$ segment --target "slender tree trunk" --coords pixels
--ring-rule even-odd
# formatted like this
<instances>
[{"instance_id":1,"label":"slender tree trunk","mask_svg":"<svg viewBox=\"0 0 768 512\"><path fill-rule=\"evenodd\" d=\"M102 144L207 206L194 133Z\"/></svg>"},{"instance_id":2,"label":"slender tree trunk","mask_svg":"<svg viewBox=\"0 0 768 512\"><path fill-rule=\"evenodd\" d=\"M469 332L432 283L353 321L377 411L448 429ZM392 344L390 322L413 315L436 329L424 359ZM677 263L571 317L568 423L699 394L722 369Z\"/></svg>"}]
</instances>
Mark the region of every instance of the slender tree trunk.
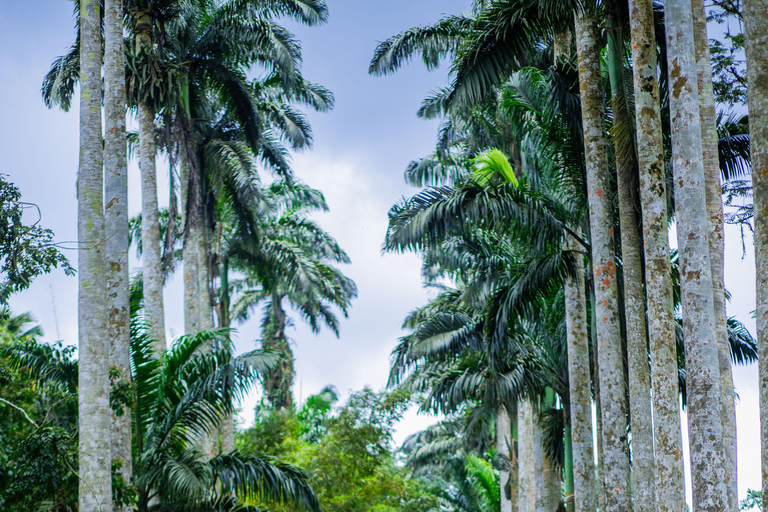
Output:
<instances>
[{"instance_id":1,"label":"slender tree trunk","mask_svg":"<svg viewBox=\"0 0 768 512\"><path fill-rule=\"evenodd\" d=\"M714 321L713 288L707 231L708 221L705 197L705 175L702 160L702 137L699 113L697 73L693 34L692 10L690 0L674 0L665 4L665 25L667 38L673 159L678 243L680 254L683 327L686 344L686 356L689 435L693 489L693 508L699 512L728 510L728 500L724 460L719 355Z\"/></svg>"},{"instance_id":2,"label":"slender tree trunk","mask_svg":"<svg viewBox=\"0 0 768 512\"><path fill-rule=\"evenodd\" d=\"M556 512L561 501L561 479L553 464L546 455L544 447L544 435L542 423L542 415L535 409L533 414L534 448L534 458L536 477L536 512ZM548 387L544 402L542 412L552 406L554 402L554 392Z\"/></svg>"},{"instance_id":3,"label":"slender tree trunk","mask_svg":"<svg viewBox=\"0 0 768 512\"><path fill-rule=\"evenodd\" d=\"M510 415L506 409L502 407L498 411L496 417L496 447L497 453L501 462L500 479L500 512L513 512L513 503L510 495L506 494L511 474L511 464L512 458L510 453L510 449L513 445Z\"/></svg>"},{"instance_id":4,"label":"slender tree trunk","mask_svg":"<svg viewBox=\"0 0 768 512\"><path fill-rule=\"evenodd\" d=\"M630 478L624 377L613 230L613 224L608 165L600 65L600 50L597 38L597 17L587 5L584 11L576 15L576 33L578 57L578 67L587 173L588 198L590 218L597 325L597 334L602 417L603 466L606 490L606 512L631 510Z\"/></svg>"},{"instance_id":5,"label":"slender tree trunk","mask_svg":"<svg viewBox=\"0 0 768 512\"><path fill-rule=\"evenodd\" d=\"M165 339L162 264L162 243L159 225L159 213L156 170L156 146L154 129L155 113L145 100L140 100L138 105L141 182L142 194L142 272L145 310L149 327L153 336L158 343L156 349L160 354L166 349ZM136 18L135 29L136 49L137 53L150 53L152 49L152 27L150 13L139 13Z\"/></svg>"},{"instance_id":6,"label":"slender tree trunk","mask_svg":"<svg viewBox=\"0 0 768 512\"><path fill-rule=\"evenodd\" d=\"M285 333L287 317L282 307L282 301L283 297L277 294L272 295L272 304L273 324L267 334L262 341L262 348L274 350L280 353L281 359L277 367L267 372L264 380L265 394L272 405L276 409L285 409L293 406L292 388L294 376L294 358Z\"/></svg>"},{"instance_id":7,"label":"slender tree trunk","mask_svg":"<svg viewBox=\"0 0 768 512\"><path fill-rule=\"evenodd\" d=\"M518 512L535 512L536 495L534 454L533 423L533 414L532 405L527 401L522 401L518 403L518 417L517 421L518 429L519 460L518 507Z\"/></svg>"},{"instance_id":8,"label":"slender tree trunk","mask_svg":"<svg viewBox=\"0 0 768 512\"><path fill-rule=\"evenodd\" d=\"M637 148L643 223L648 326L651 355L653 402L654 416L659 419L653 423L655 442L656 508L661 512L684 510L685 498L676 347L669 244L666 188L657 73L657 59L652 4L650 0L630 0L630 22L636 119Z\"/></svg>"},{"instance_id":9,"label":"slender tree trunk","mask_svg":"<svg viewBox=\"0 0 768 512\"><path fill-rule=\"evenodd\" d=\"M575 276L567 278L565 285L566 326L567 331L570 414L573 460L573 477L575 509L580 512L592 512L596 511L592 412L591 387L586 306L582 249L576 240L570 239L568 249L575 252Z\"/></svg>"},{"instance_id":10,"label":"slender tree trunk","mask_svg":"<svg viewBox=\"0 0 768 512\"><path fill-rule=\"evenodd\" d=\"M632 484L634 508L635 512L652 512L656 511L655 498L654 451L651 415L650 374L648 359L643 281L642 243L640 235L641 223L636 205L633 178L636 172L635 166L636 152L631 129L627 135L617 137L614 126L614 144L616 157L617 181L624 291L624 305L626 324L629 393L632 440ZM614 120L622 118L629 123L630 117L625 90L623 69L624 55L623 37L615 2L608 2L606 6L609 72L611 85Z\"/></svg>"},{"instance_id":11,"label":"slender tree trunk","mask_svg":"<svg viewBox=\"0 0 768 512\"><path fill-rule=\"evenodd\" d=\"M108 375L110 346L107 336L106 313L106 295L107 277L104 265L103 158L101 105L102 85L101 76L102 52L100 28L100 2L81 0L80 11L80 137L79 168L77 182L78 208L78 261L79 393L79 510L106 512L112 509L110 436L111 420L109 401L110 384Z\"/></svg>"},{"instance_id":12,"label":"slender tree trunk","mask_svg":"<svg viewBox=\"0 0 768 512\"><path fill-rule=\"evenodd\" d=\"M196 242L197 242L198 300L199 326L200 330L208 330L214 328L213 317L213 307L211 299L210 274L210 262L209 231L205 215L199 220Z\"/></svg>"},{"instance_id":13,"label":"slender tree trunk","mask_svg":"<svg viewBox=\"0 0 768 512\"><path fill-rule=\"evenodd\" d=\"M703 0L692 0L692 8L699 94L699 103L702 137L703 162L705 175L706 205L709 222L708 227L709 246L713 285L714 325L718 343L720 376L725 472L728 485L728 510L739 510L737 482L737 444L734 391L727 328L724 279L724 252L723 211L716 116L713 89L709 41L707 37L706 17Z\"/></svg>"},{"instance_id":14,"label":"slender tree trunk","mask_svg":"<svg viewBox=\"0 0 768 512\"><path fill-rule=\"evenodd\" d=\"M768 496L768 447L768 245L768 30L768 0L744 0L744 14L746 47L750 144L755 220L755 231L754 238L756 258L756 312L759 364L761 426L761 456L762 490L763 496Z\"/></svg>"},{"instance_id":15,"label":"slender tree trunk","mask_svg":"<svg viewBox=\"0 0 768 512\"><path fill-rule=\"evenodd\" d=\"M131 382L130 355L130 320L128 255L129 245L126 125L125 69L124 61L123 0L105 0L105 88L104 97L106 126L104 152L105 174L105 262L108 276L107 289L107 337L111 342L110 367L119 371L119 381ZM111 458L122 464L118 472L126 484L131 482L132 466L131 408L125 404L120 415L112 413ZM131 505L119 506L115 503L114 512L131 512Z\"/></svg>"},{"instance_id":16,"label":"slender tree trunk","mask_svg":"<svg viewBox=\"0 0 768 512\"><path fill-rule=\"evenodd\" d=\"M229 291L229 262L226 256L222 256L222 261L219 272L220 278L220 288L219 299L217 307L217 313L219 320L219 328L230 328L229 306L230 302ZM228 453L234 450L234 418L232 414L228 414L223 419L219 432L221 441L221 445L220 449L222 453Z\"/></svg>"},{"instance_id":17,"label":"slender tree trunk","mask_svg":"<svg viewBox=\"0 0 768 512\"><path fill-rule=\"evenodd\" d=\"M197 227L193 220L188 218L187 204L189 191L190 171L190 165L182 149L180 156L181 174L180 172L181 194L183 201L181 210L183 215L182 226L189 225L185 233L182 251L183 274L184 280L184 331L186 335L199 333L198 294L197 248L196 237Z\"/></svg>"}]
</instances>

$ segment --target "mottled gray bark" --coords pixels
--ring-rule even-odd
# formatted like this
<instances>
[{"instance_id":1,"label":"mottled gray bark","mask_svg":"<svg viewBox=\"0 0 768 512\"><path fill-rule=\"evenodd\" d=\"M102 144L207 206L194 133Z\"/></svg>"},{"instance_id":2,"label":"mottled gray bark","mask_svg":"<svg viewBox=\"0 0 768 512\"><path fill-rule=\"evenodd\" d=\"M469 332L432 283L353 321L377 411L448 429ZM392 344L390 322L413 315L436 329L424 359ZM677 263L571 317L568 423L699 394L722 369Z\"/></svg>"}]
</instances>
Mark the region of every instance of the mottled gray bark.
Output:
<instances>
[{"instance_id":1,"label":"mottled gray bark","mask_svg":"<svg viewBox=\"0 0 768 512\"><path fill-rule=\"evenodd\" d=\"M708 219L705 196L705 176L702 159L702 137L699 110L696 59L693 38L692 8L690 0L674 0L665 4L665 25L667 42L673 163L683 316L683 327L686 344L686 357L689 437L693 491L693 507L697 512L726 510L728 502L724 459L719 357L714 321L713 289L708 238L707 233Z\"/></svg>"},{"instance_id":2,"label":"mottled gray bark","mask_svg":"<svg viewBox=\"0 0 768 512\"><path fill-rule=\"evenodd\" d=\"M533 411L531 403L526 401L522 401L518 403L518 418L517 423L519 463L518 480L518 512L536 512L536 497L535 472L533 440Z\"/></svg>"},{"instance_id":3,"label":"mottled gray bark","mask_svg":"<svg viewBox=\"0 0 768 512\"><path fill-rule=\"evenodd\" d=\"M761 443L762 449L761 457L762 491L764 496L768 496L768 447L768 185L768 29L768 0L744 0L744 6L748 91L749 126L751 149L752 179L755 217L755 230L754 239L756 258L756 314L759 370Z\"/></svg>"},{"instance_id":4,"label":"mottled gray bark","mask_svg":"<svg viewBox=\"0 0 768 512\"><path fill-rule=\"evenodd\" d=\"M501 463L500 474L500 512L513 512L513 503L510 495L508 496L506 491L511 473L511 464L512 460L510 450L513 445L510 417L506 409L500 408L497 413L496 418L496 450Z\"/></svg>"},{"instance_id":5,"label":"mottled gray bark","mask_svg":"<svg viewBox=\"0 0 768 512\"><path fill-rule=\"evenodd\" d=\"M678 380L669 242L666 191L657 71L657 62L652 5L651 0L629 0L636 121L636 139L642 209L648 328L651 358L654 417L660 419L653 423L655 447L656 508L661 512L684 510L685 498Z\"/></svg>"},{"instance_id":6,"label":"mottled gray bark","mask_svg":"<svg viewBox=\"0 0 768 512\"><path fill-rule=\"evenodd\" d=\"M716 115L713 89L709 43L707 36L706 17L703 0L692 0L692 11L694 30L694 41L697 64L697 81L699 92L699 110L702 129L702 146L705 180L710 260L713 283L714 327L718 343L724 452L725 473L728 484L728 510L737 510L739 506L737 483L737 443L733 379L727 330L724 278L724 244L722 190L721 186Z\"/></svg>"},{"instance_id":7,"label":"mottled gray bark","mask_svg":"<svg viewBox=\"0 0 768 512\"><path fill-rule=\"evenodd\" d=\"M574 493L575 509L580 512L593 512L596 508L592 413L591 387L585 293L583 259L581 246L575 240L571 239L567 248L576 253L576 275L567 279L565 285L566 328L567 332L568 356L569 394L573 453Z\"/></svg>"},{"instance_id":8,"label":"mottled gray bark","mask_svg":"<svg viewBox=\"0 0 768 512\"><path fill-rule=\"evenodd\" d=\"M130 357L130 322L128 254L129 244L126 128L126 112L123 20L123 0L105 0L105 20L104 99L106 124L104 150L105 182L105 264L107 271L107 339L111 341L110 366L119 371L118 383L131 382ZM128 405L123 405L121 415L112 413L111 458L119 461L122 466L119 473L125 483L131 483L132 467L131 409ZM119 506L115 503L114 512L132 512L131 505Z\"/></svg>"},{"instance_id":9,"label":"mottled gray bark","mask_svg":"<svg viewBox=\"0 0 768 512\"><path fill-rule=\"evenodd\" d=\"M106 295L107 277L104 266L103 159L101 104L102 85L101 74L102 55L99 2L80 0L80 137L79 166L77 182L78 209L78 315L79 389L78 393L79 431L79 510L106 512L112 509L110 436L111 418L109 399L109 359L110 347L106 327Z\"/></svg>"},{"instance_id":10,"label":"mottled gray bark","mask_svg":"<svg viewBox=\"0 0 768 512\"><path fill-rule=\"evenodd\" d=\"M592 264L595 281L595 304L599 367L602 419L603 464L607 512L631 510L630 472L628 450L625 387L621 339L613 228L612 206L610 199L610 174L608 168L600 57L597 35L597 17L588 6L576 15L575 30L577 45L579 81L582 112L591 236Z\"/></svg>"},{"instance_id":11,"label":"mottled gray bark","mask_svg":"<svg viewBox=\"0 0 768 512\"><path fill-rule=\"evenodd\" d=\"M213 329L214 325L213 320L213 305L211 299L210 276L210 249L208 229L204 219L200 219L197 226L196 237L197 250L198 294L197 298L198 300L199 330L208 330Z\"/></svg>"},{"instance_id":12,"label":"mottled gray bark","mask_svg":"<svg viewBox=\"0 0 768 512\"><path fill-rule=\"evenodd\" d=\"M156 350L161 353L166 349L164 315L162 265L162 243L159 225L159 213L156 168L156 146L154 129L155 113L146 101L140 101L138 105L140 167L141 171L142 209L142 273L145 313L149 329L157 342ZM136 53L152 52L152 28L150 14L140 13L136 15L135 30Z\"/></svg>"},{"instance_id":13,"label":"mottled gray bark","mask_svg":"<svg viewBox=\"0 0 768 512\"><path fill-rule=\"evenodd\" d=\"M647 330L643 282L642 241L640 235L641 226L640 215L636 204L634 186L636 150L631 135L622 137L613 135L613 140L616 158L616 176L622 258L624 309L626 324L629 400L632 440L632 495L635 512L655 512L655 485L650 378L647 345ZM616 2L607 2L605 15L608 44L607 54L614 113L626 112L625 123L631 119L625 88L624 65L624 40Z\"/></svg>"}]
</instances>

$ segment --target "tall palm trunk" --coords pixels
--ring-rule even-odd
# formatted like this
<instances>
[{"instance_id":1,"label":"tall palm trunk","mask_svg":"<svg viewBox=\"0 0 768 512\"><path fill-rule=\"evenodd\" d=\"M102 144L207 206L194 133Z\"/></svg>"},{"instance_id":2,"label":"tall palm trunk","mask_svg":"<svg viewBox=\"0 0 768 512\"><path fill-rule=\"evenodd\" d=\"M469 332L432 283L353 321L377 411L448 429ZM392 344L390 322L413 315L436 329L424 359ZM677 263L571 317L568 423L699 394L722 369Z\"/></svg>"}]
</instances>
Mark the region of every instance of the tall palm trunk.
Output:
<instances>
[{"instance_id":1,"label":"tall palm trunk","mask_svg":"<svg viewBox=\"0 0 768 512\"><path fill-rule=\"evenodd\" d=\"M149 328L158 344L156 349L159 353L166 349L164 316L162 263L161 250L162 244L159 226L159 214L156 169L156 145L154 129L155 112L145 100L140 100L138 106L142 203L142 273L145 309ZM152 49L152 27L150 13L142 12L136 15L135 29L136 49L137 53L150 53Z\"/></svg>"},{"instance_id":2,"label":"tall palm trunk","mask_svg":"<svg viewBox=\"0 0 768 512\"><path fill-rule=\"evenodd\" d=\"M512 500L512 495L508 488L512 474L513 455L513 449L512 428L510 418L510 413L504 408L499 408L496 417L496 450L501 460L500 481L500 512L516 512L516 502Z\"/></svg>"},{"instance_id":3,"label":"tall palm trunk","mask_svg":"<svg viewBox=\"0 0 768 512\"><path fill-rule=\"evenodd\" d=\"M229 282L229 260L224 254L221 258L222 261L219 267L220 284L219 299L216 309L220 328L230 328L230 313L229 309L230 305ZM232 414L228 414L223 419L219 431L221 442L221 453L228 453L234 450L234 418Z\"/></svg>"},{"instance_id":4,"label":"tall palm trunk","mask_svg":"<svg viewBox=\"0 0 768 512\"><path fill-rule=\"evenodd\" d=\"M759 360L759 368L761 425L761 447L768 447L768 186L768 30L768 0L745 0L744 5L748 91L749 124L755 220L756 286L756 313ZM761 455L762 491L764 496L768 496L768 451L764 448Z\"/></svg>"},{"instance_id":5,"label":"tall palm trunk","mask_svg":"<svg viewBox=\"0 0 768 512\"><path fill-rule=\"evenodd\" d=\"M112 508L111 477L109 383L109 356L110 348L106 328L106 295L107 275L104 267L103 160L101 105L102 85L101 76L102 52L100 28L101 16L99 2L80 0L80 136L79 167L77 181L78 209L78 322L79 356L78 398L79 428L79 510L107 512Z\"/></svg>"},{"instance_id":6,"label":"tall palm trunk","mask_svg":"<svg viewBox=\"0 0 768 512\"><path fill-rule=\"evenodd\" d=\"M696 59L694 46L691 0L674 0L665 4L665 26L667 39L671 122L677 229L681 268L680 276L686 356L689 436L693 490L693 509L699 511L719 511L728 509L727 490L724 459L720 375L717 337L714 326L713 287L707 231L708 221L705 197L705 176L702 160L702 136L699 112Z\"/></svg>"},{"instance_id":7,"label":"tall palm trunk","mask_svg":"<svg viewBox=\"0 0 768 512\"><path fill-rule=\"evenodd\" d=\"M581 253L581 248L575 240L570 240L568 249L575 252L575 275L567 279L565 285L566 327L567 331L570 416L573 462L574 508L580 512L592 512L596 510L594 474L594 462L591 387L584 277L583 257ZM568 504L568 495L565 502Z\"/></svg>"},{"instance_id":8,"label":"tall palm trunk","mask_svg":"<svg viewBox=\"0 0 768 512\"><path fill-rule=\"evenodd\" d=\"M635 512L652 512L656 510L655 499L654 451L651 415L650 376L647 347L645 307L643 284L642 242L640 235L641 223L636 205L634 184L636 154L633 135L634 129L628 107L624 81L624 42L615 2L607 2L606 9L608 67L612 96L614 123L612 132L615 149L624 292L624 305L626 324L630 410L632 438L632 484L634 508Z\"/></svg>"},{"instance_id":9,"label":"tall palm trunk","mask_svg":"<svg viewBox=\"0 0 768 512\"><path fill-rule=\"evenodd\" d=\"M129 320L130 316L128 257L129 244L126 135L126 109L123 22L123 0L105 0L105 92L104 97L106 126L104 152L105 174L105 262L108 276L107 291L107 337L111 342L110 366L120 371L120 380L131 382ZM121 468L117 471L125 483L131 482L132 466L131 410L127 405L123 405L121 415L112 414L111 459L120 461ZM130 512L131 506L115 507L115 511Z\"/></svg>"},{"instance_id":10,"label":"tall palm trunk","mask_svg":"<svg viewBox=\"0 0 768 512\"><path fill-rule=\"evenodd\" d=\"M183 202L181 210L183 215L182 226L186 226L182 254L184 290L184 334L195 334L200 331L199 325L198 298L199 293L198 288L196 233L197 228L194 222L188 218L191 214L188 210L190 175L191 169L186 154L183 149L180 153L180 162L181 170L180 174L181 194Z\"/></svg>"},{"instance_id":11,"label":"tall palm trunk","mask_svg":"<svg viewBox=\"0 0 768 512\"><path fill-rule=\"evenodd\" d=\"M213 305L211 300L210 271L210 235L205 214L203 214L197 226L196 238L197 256L198 305L199 325L200 330L208 330L214 328L213 319Z\"/></svg>"},{"instance_id":12,"label":"tall palm trunk","mask_svg":"<svg viewBox=\"0 0 768 512\"><path fill-rule=\"evenodd\" d=\"M597 19L593 11L594 6L585 6L584 11L577 13L575 22L578 57L578 68L587 174L588 199L591 231L592 263L595 280L596 316L601 401L604 483L607 512L631 510L630 475L628 448L624 376L620 326L612 211L610 196L610 178L608 168L600 59L600 50L597 37Z\"/></svg>"},{"instance_id":13,"label":"tall palm trunk","mask_svg":"<svg viewBox=\"0 0 768 512\"><path fill-rule=\"evenodd\" d=\"M535 483L536 479L534 456L533 413L532 405L527 401L519 401L517 409L517 426L519 451L518 492L518 512L536 512L535 506L536 500L536 487Z\"/></svg>"},{"instance_id":14,"label":"tall palm trunk","mask_svg":"<svg viewBox=\"0 0 768 512\"><path fill-rule=\"evenodd\" d=\"M655 450L656 506L660 512L683 510L685 501L677 362L670 259L666 190L657 70L657 60L652 1L648 0L629 0L636 121L636 138L644 239L648 327L651 356L653 409L655 417L665 419L654 423Z\"/></svg>"},{"instance_id":15,"label":"tall palm trunk","mask_svg":"<svg viewBox=\"0 0 768 512\"><path fill-rule=\"evenodd\" d=\"M726 478L728 482L728 510L737 510L739 506L737 484L737 445L734 391L727 328L724 279L724 245L722 192L720 180L720 173L716 115L714 100L709 43L707 36L706 17L703 0L692 0L692 8L699 94L699 104L702 133L702 144L706 194L706 207L709 220L708 227L710 261L713 283L714 325L718 343L721 393L721 399Z\"/></svg>"},{"instance_id":16,"label":"tall palm trunk","mask_svg":"<svg viewBox=\"0 0 768 512\"><path fill-rule=\"evenodd\" d=\"M287 316L282 307L282 296L273 292L271 303L271 324L265 333L261 348L277 351L281 357L280 363L274 368L268 371L264 379L265 393L272 406L276 409L285 409L293 406L292 388L294 376L294 359L285 331L287 324Z\"/></svg>"},{"instance_id":17,"label":"tall palm trunk","mask_svg":"<svg viewBox=\"0 0 768 512\"><path fill-rule=\"evenodd\" d=\"M556 511L561 501L561 479L553 464L546 455L544 448L544 434L542 424L542 416L539 411L534 411L533 417L534 445L534 458L536 478L536 512L552 512ZM554 400L554 392L548 387L543 405L543 410L552 407Z\"/></svg>"}]
</instances>

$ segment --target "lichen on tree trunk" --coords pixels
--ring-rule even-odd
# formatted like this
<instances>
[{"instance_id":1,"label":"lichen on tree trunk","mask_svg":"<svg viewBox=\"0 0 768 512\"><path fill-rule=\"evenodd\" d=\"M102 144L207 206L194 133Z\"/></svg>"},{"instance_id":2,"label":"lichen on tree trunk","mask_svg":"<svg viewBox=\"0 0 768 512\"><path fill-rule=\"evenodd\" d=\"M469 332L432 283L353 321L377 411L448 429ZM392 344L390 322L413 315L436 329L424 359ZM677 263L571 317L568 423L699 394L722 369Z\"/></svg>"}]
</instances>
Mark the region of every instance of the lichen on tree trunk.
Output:
<instances>
[{"instance_id":1,"label":"lichen on tree trunk","mask_svg":"<svg viewBox=\"0 0 768 512\"><path fill-rule=\"evenodd\" d=\"M587 5L575 17L575 35L577 43L579 82L582 112L592 253L592 266L594 275L596 326L599 366L598 374L601 397L602 441L605 499L607 512L631 510L630 467L628 452L625 388L621 339L612 211L610 196L610 175L608 167L599 44L597 34L597 19L593 5Z\"/></svg>"},{"instance_id":2,"label":"lichen on tree trunk","mask_svg":"<svg viewBox=\"0 0 768 512\"><path fill-rule=\"evenodd\" d=\"M100 3L89 0L80 0L80 134L79 167L77 181L78 213L78 330L79 374L78 378L79 450L79 510L106 512L112 509L110 436L111 430L109 368L110 343L106 335L106 298L107 274L104 266L103 159L101 104L102 96L102 82L101 78L102 54L100 27Z\"/></svg>"},{"instance_id":3,"label":"lichen on tree trunk","mask_svg":"<svg viewBox=\"0 0 768 512\"><path fill-rule=\"evenodd\" d=\"M737 510L739 506L737 485L738 475L736 422L733 380L727 329L724 277L724 244L722 192L720 176L719 154L716 117L706 16L703 0L692 0L692 13L694 29L694 44L696 53L699 96L699 112L702 130L702 145L705 180L710 260L713 283L714 326L717 338L720 376L725 472L728 485L728 510Z\"/></svg>"},{"instance_id":4,"label":"lichen on tree trunk","mask_svg":"<svg viewBox=\"0 0 768 512\"><path fill-rule=\"evenodd\" d=\"M566 324L567 339L570 412L572 433L575 510L590 512L596 510L595 480L593 438L591 387L587 321L584 278L584 270L582 248L575 239L570 239L567 248L575 255L575 275L566 279L565 286Z\"/></svg>"},{"instance_id":5,"label":"lichen on tree trunk","mask_svg":"<svg viewBox=\"0 0 768 512\"><path fill-rule=\"evenodd\" d=\"M104 150L105 184L105 265L107 272L107 338L111 343L109 366L117 371L114 385L131 382L130 353L130 320L128 255L129 243L126 127L126 110L123 17L123 0L106 0L104 22L105 43L104 76L105 135ZM118 472L124 483L129 484L132 478L131 410L129 404L123 404L121 414L112 413L111 444L111 458L119 462L121 466ZM133 508L129 505L119 506L115 503L114 512L130 512Z\"/></svg>"},{"instance_id":6,"label":"lichen on tree trunk","mask_svg":"<svg viewBox=\"0 0 768 512\"><path fill-rule=\"evenodd\" d=\"M728 501L724 459L719 354L719 349L714 324L715 316L709 242L707 234L708 218L705 197L705 175L702 159L702 137L699 111L696 58L693 37L692 9L690 0L676 0L665 3L665 22L670 95L670 114L678 244L680 259L680 276L684 335L686 342L686 360L688 423L693 491L693 509L699 511L720 511L728 509Z\"/></svg>"},{"instance_id":7,"label":"lichen on tree trunk","mask_svg":"<svg viewBox=\"0 0 768 512\"><path fill-rule=\"evenodd\" d=\"M647 298L648 333L651 357L653 413L658 420L654 422L656 497L657 511L672 512L684 509L685 498L678 382L670 257L668 234L667 198L663 154L663 145L657 73L657 60L652 1L648 0L629 0L636 121L636 139L639 174L645 262L645 283Z\"/></svg>"},{"instance_id":8,"label":"lichen on tree trunk","mask_svg":"<svg viewBox=\"0 0 768 512\"><path fill-rule=\"evenodd\" d=\"M755 220L756 290L756 312L760 397L761 464L762 484L763 497L768 495L768 447L768 29L768 0L744 0L744 15L746 48L750 142Z\"/></svg>"}]
</instances>

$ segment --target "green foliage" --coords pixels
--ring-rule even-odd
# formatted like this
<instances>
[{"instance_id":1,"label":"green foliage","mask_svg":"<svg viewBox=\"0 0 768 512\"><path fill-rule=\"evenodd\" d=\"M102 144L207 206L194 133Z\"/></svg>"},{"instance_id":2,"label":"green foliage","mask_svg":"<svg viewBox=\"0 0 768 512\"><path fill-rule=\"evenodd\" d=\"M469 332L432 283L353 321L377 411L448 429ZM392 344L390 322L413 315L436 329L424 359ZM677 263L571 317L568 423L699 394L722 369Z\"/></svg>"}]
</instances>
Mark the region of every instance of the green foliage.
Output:
<instances>
[{"instance_id":1,"label":"green foliage","mask_svg":"<svg viewBox=\"0 0 768 512\"><path fill-rule=\"evenodd\" d=\"M55 246L52 231L39 226L40 212L36 205L22 201L20 191L0 174L0 276L0 304L5 304L11 294L26 289L35 277L49 272L60 265L67 275L74 275L74 270ZM25 210L34 210L38 217L32 224L25 224L23 218Z\"/></svg>"},{"instance_id":2,"label":"green foliage","mask_svg":"<svg viewBox=\"0 0 768 512\"><path fill-rule=\"evenodd\" d=\"M410 398L408 392L376 393L368 388L353 394L335 415L330 413L333 396L326 387L320 394L310 397L297 416L292 410L271 411L267 412L260 408L255 426L238 435L237 446L242 450L263 450L295 463L305 468L325 510L329 512L384 511L425 512L434 508L437 503L436 497L430 493L421 480L412 476L409 470L397 463L392 444L393 428L409 404ZM325 416L319 429L314 426L320 416Z\"/></svg>"},{"instance_id":3,"label":"green foliage","mask_svg":"<svg viewBox=\"0 0 768 512\"><path fill-rule=\"evenodd\" d=\"M76 388L71 387L72 377L77 381L76 362L72 360L73 348L39 343L35 338L43 332L37 327L27 328L32 319L29 315L12 316L7 309L0 312L0 508L13 512L32 510L41 505L66 510L77 503L78 482L75 473L77 466L77 403Z\"/></svg>"},{"instance_id":4,"label":"green foliage","mask_svg":"<svg viewBox=\"0 0 768 512\"><path fill-rule=\"evenodd\" d=\"M499 472L491 466L489 462L473 455L468 455L466 459L466 465L467 477L471 485L480 508L480 512L498 512L500 509L500 481Z\"/></svg>"},{"instance_id":5,"label":"green foliage","mask_svg":"<svg viewBox=\"0 0 768 512\"><path fill-rule=\"evenodd\" d=\"M747 493L747 497L740 502L740 510L752 510L756 508L761 511L763 510L762 503L762 491L749 489Z\"/></svg>"}]
</instances>

